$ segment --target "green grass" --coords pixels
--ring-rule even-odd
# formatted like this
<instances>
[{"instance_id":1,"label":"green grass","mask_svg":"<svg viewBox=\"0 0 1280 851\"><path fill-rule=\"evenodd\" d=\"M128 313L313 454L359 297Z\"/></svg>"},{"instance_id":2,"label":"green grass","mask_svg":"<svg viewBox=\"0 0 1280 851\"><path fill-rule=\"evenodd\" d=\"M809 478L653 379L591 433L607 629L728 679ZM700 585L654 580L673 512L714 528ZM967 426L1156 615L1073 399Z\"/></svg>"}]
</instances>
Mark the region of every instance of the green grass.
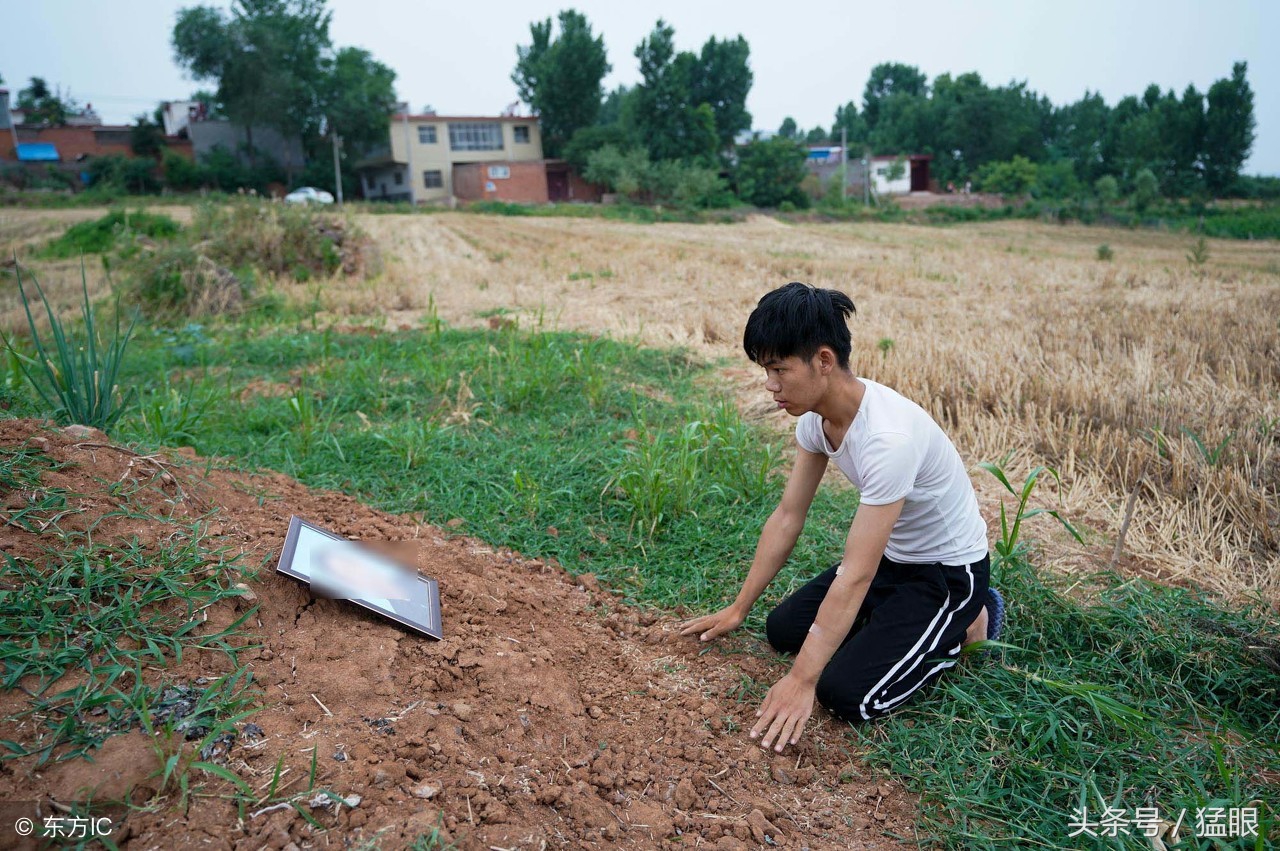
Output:
<instances>
[{"instance_id":1,"label":"green grass","mask_svg":"<svg viewBox=\"0 0 1280 851\"><path fill-rule=\"evenodd\" d=\"M166 239L176 236L181 230L181 226L169 216L144 211L118 208L95 220L80 222L71 226L61 235L49 241L36 254L43 259L61 259L78 257L84 254L103 253L113 248L122 237L139 235L154 239Z\"/></svg>"},{"instance_id":2,"label":"green grass","mask_svg":"<svg viewBox=\"0 0 1280 851\"><path fill-rule=\"evenodd\" d=\"M36 755L38 764L88 754L109 736L140 725L142 716L161 700L166 685L143 681L143 669L181 662L184 653L197 648L223 652L231 669L239 670L233 636L248 614L220 632L202 632L201 610L235 593L227 579L237 562L208 547L201 526L180 527L156 549L144 549L136 540L113 546L88 542L87 536L59 536L55 525L42 525L45 535L59 542L39 558L27 559L3 554L7 589L0 592L0 662L5 690L21 688L31 696L28 708L15 717L36 719L25 739L0 741L6 759ZM178 731L190 733L237 712L248 704L247 677L238 675L207 690L196 712L184 717ZM19 477L28 476L25 453L9 453L0 460Z\"/></svg>"},{"instance_id":3,"label":"green grass","mask_svg":"<svg viewBox=\"0 0 1280 851\"><path fill-rule=\"evenodd\" d=\"M591 571L633 603L662 609L707 610L735 595L760 530L782 489L777 467L790 442L743 422L708 389L715 377L680 352L647 350L586 336L520 330L460 331L433 322L427 330L368 336L236 326L207 330L178 348L166 331L139 334L125 382L182 368L199 398L239 399L249 386L288 388L277 395L245 394L241 405L211 404L169 434L204 453L280 470L313 486L343 490L385 510L418 514L439 525L460 516L461 532L538 557L557 559L573 572ZM1106 576L1090 579L1098 597L1085 606L1031 566L1026 547L1014 547L993 573L1011 604L1005 645L990 657L971 657L919 700L884 721L850 732L871 749L871 758L924 797L920 834L948 848L1092 847L1067 835L1073 808L1158 806L1166 815L1205 806L1259 806L1263 834L1277 830L1273 807L1279 789L1260 772L1280 762L1274 732L1280 719L1280 629L1264 611L1231 612L1182 591ZM759 636L768 606L838 554L857 497L823 488L789 566L745 626ZM139 408L120 422L120 431L145 440L159 435ZM764 683L743 682L734 694L745 706L758 700ZM1139 833L1123 840L1124 847L1151 847Z\"/></svg>"}]
</instances>

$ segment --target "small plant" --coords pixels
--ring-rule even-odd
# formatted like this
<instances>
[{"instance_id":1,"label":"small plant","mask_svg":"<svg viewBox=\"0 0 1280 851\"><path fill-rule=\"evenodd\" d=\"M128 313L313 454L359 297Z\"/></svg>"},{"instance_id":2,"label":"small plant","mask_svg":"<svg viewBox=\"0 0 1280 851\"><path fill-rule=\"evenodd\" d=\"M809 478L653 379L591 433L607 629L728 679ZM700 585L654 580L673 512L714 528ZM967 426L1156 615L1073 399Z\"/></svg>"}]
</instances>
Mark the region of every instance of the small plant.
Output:
<instances>
[{"instance_id":1,"label":"small plant","mask_svg":"<svg viewBox=\"0 0 1280 851\"><path fill-rule=\"evenodd\" d=\"M1083 543L1083 539L1073 526L1054 509L1038 508L1027 510L1026 506L1040 476L1047 472L1061 485L1061 481L1056 469L1044 466L1038 466L1031 471L1019 490L1014 488L1001 466L992 462L982 462L977 465L991 474L1019 501L1010 526L1004 502L1000 508L1001 537L995 544L996 550L1002 560L1009 560L1016 557L1019 552L1021 526L1023 521L1039 514L1048 514L1058 520L1077 542Z\"/></svg>"},{"instance_id":2,"label":"small plant","mask_svg":"<svg viewBox=\"0 0 1280 851\"><path fill-rule=\"evenodd\" d=\"M894 347L894 341L890 338L885 337L879 340L877 344L878 349L882 355L882 361L887 361L887 356Z\"/></svg>"},{"instance_id":3,"label":"small plant","mask_svg":"<svg viewBox=\"0 0 1280 851\"><path fill-rule=\"evenodd\" d=\"M1206 240L1204 236L1200 236L1186 255L1187 262L1198 269L1204 265L1209 258L1209 249Z\"/></svg>"},{"instance_id":4,"label":"small plant","mask_svg":"<svg viewBox=\"0 0 1280 851\"><path fill-rule=\"evenodd\" d=\"M1221 465L1228 447L1234 437L1234 433L1229 434L1220 441L1216 447L1209 448L1197 433L1183 426L1182 431L1195 445L1203 461L1211 467L1217 467Z\"/></svg>"},{"instance_id":5,"label":"small plant","mask_svg":"<svg viewBox=\"0 0 1280 851\"><path fill-rule=\"evenodd\" d=\"M55 313L38 281L31 279L44 306L49 323L49 339L45 339L37 327L19 268L18 287L35 350L35 359L22 355L1 331L0 336L9 352L17 355L21 371L42 399L53 411L55 418L64 424L82 424L109 431L132 403L136 395L134 388L121 399L116 382L126 349L137 322L136 314L121 334L119 302L116 307L114 332L105 346L87 291L87 280L82 262L82 315L84 327L82 339L69 337L65 326Z\"/></svg>"},{"instance_id":6,"label":"small plant","mask_svg":"<svg viewBox=\"0 0 1280 851\"><path fill-rule=\"evenodd\" d=\"M1106 243L1099 245L1096 251L1096 256L1097 260L1105 262L1110 261L1114 258L1114 250Z\"/></svg>"}]
</instances>

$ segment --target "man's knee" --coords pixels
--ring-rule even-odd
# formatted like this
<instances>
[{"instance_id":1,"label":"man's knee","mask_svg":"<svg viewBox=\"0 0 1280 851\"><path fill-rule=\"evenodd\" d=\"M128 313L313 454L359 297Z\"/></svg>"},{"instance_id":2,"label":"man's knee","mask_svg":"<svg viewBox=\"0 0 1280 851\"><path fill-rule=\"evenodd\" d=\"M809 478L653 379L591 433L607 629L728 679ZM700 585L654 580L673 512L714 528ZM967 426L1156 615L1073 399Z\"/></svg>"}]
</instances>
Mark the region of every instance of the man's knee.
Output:
<instances>
[{"instance_id":1,"label":"man's knee","mask_svg":"<svg viewBox=\"0 0 1280 851\"><path fill-rule=\"evenodd\" d=\"M798 653L802 645L807 628L802 630L795 620L791 613L791 607L784 601L772 610L766 618L766 637L776 652L792 654Z\"/></svg>"},{"instance_id":2,"label":"man's knee","mask_svg":"<svg viewBox=\"0 0 1280 851\"><path fill-rule=\"evenodd\" d=\"M885 710L873 710L868 704L865 716L861 704L867 689L866 684L852 683L847 675L841 676L828 667L819 678L815 688L815 695L818 703L834 716L843 721L854 723L864 721L882 714Z\"/></svg>"}]
</instances>

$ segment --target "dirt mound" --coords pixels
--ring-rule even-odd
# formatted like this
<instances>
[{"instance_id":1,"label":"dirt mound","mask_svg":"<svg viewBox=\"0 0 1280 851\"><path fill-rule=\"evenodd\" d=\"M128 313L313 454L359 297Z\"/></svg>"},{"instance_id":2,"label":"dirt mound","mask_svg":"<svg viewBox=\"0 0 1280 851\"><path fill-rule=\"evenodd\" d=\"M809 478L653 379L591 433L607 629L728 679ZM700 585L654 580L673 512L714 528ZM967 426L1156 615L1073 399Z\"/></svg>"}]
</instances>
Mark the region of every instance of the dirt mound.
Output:
<instances>
[{"instance_id":1,"label":"dirt mound","mask_svg":"<svg viewBox=\"0 0 1280 851\"><path fill-rule=\"evenodd\" d=\"M223 796L156 796L160 766L147 735L135 729L107 740L92 763L80 759L36 768L29 757L0 762L0 800L41 800L45 813L82 798L86 791L147 806L119 815L113 839L130 847L285 848L376 840L380 848L400 848L438 828L443 839L465 849L570 847L893 848L885 833L910 834L916 804L900 787L861 768L846 731L828 718L814 724L798 750L775 757L746 738L757 702L743 696L749 677L768 682L782 671L745 637L707 651L674 636L674 623L622 605L588 575L573 579L561 568L371 509L341 494L313 491L281 475L250 475L217 470L187 452L143 457L91 433L70 434L32 421L0 421L0 450L24 446L65 466L44 472L39 488L64 488L69 495L60 528L91 529L96 539L155 545L171 526L119 508L119 482L137 484L132 504L183 523L204 517L217 542L263 570L224 577L248 585L245 595L220 601L207 611L206 630L220 629L257 605L243 627L257 646L242 653L261 691L260 710L239 725L239 736L210 756L263 795L281 764L275 801L292 793L327 836L288 805L238 808ZM312 599L304 587L273 572L291 513L355 538L411 542L423 571L440 581L446 638L437 642L412 635L338 600ZM6 521L38 491L0 493L0 548L17 558L39 560L47 538ZM154 675L158 683L188 683L222 673L204 651ZM7 717L26 707L27 695L16 689L0 696L0 713ZM192 771L210 792L230 793L226 780ZM323 789L356 805L337 807L314 795ZM4 720L0 739L18 739L20 723Z\"/></svg>"}]
</instances>

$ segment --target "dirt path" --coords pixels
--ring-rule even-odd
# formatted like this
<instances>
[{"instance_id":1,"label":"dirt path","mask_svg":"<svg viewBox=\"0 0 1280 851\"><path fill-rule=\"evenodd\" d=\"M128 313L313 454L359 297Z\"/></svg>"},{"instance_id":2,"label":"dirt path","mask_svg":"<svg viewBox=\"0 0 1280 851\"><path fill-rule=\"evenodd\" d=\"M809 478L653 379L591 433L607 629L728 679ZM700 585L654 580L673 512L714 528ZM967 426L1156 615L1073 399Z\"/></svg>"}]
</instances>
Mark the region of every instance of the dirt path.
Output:
<instances>
[{"instance_id":1,"label":"dirt path","mask_svg":"<svg viewBox=\"0 0 1280 851\"><path fill-rule=\"evenodd\" d=\"M256 605L244 658L262 692L262 709L250 719L264 735L243 735L219 761L258 789L265 789L283 757L282 794L305 791L312 752L316 753L316 788L361 799L355 808L309 810L332 833L322 836L290 807L238 817L235 807L218 797L194 797L184 810L174 789L157 796L160 757L147 737L136 731L110 738L91 764L79 760L36 770L29 759L0 762L0 799L70 803L96 788L98 799L127 796L141 809L117 814L116 841L133 848L295 848L375 840L383 848L402 848L436 828L463 849L576 847L597 848L895 848L884 832L911 835L915 803L900 786L860 766L854 738L830 719L820 718L796 752L774 757L746 738L755 702L739 699L749 676L767 682L779 669L752 639L735 638L706 653L673 635L673 622L622 606L587 575L576 582L559 568L371 509L341 494L313 491L281 475L253 476L211 471L196 458L175 453L163 461L175 475L167 482L132 455L26 421L0 421L0 447L31 446L69 467L47 474L41 486L66 488L77 511L60 522L65 529L89 529L105 545L137 538L148 547L209 511L211 545L223 545L264 570L226 578L247 583L249 594L209 609L204 630L217 630ZM273 570L292 513L354 538L411 542L423 571L441 581L446 638L438 642L416 637L340 601L313 600L302 586ZM166 671L151 671L157 683L187 684L226 673L223 657L203 652ZM16 557L37 559L50 538L0 525L0 548ZM141 486L132 503L171 520L149 522L121 509L118 482ZM20 740L32 734L30 721L0 724L0 738ZM0 717L21 710L28 699L16 690L0 697ZM192 773L219 791L223 781Z\"/></svg>"}]
</instances>

